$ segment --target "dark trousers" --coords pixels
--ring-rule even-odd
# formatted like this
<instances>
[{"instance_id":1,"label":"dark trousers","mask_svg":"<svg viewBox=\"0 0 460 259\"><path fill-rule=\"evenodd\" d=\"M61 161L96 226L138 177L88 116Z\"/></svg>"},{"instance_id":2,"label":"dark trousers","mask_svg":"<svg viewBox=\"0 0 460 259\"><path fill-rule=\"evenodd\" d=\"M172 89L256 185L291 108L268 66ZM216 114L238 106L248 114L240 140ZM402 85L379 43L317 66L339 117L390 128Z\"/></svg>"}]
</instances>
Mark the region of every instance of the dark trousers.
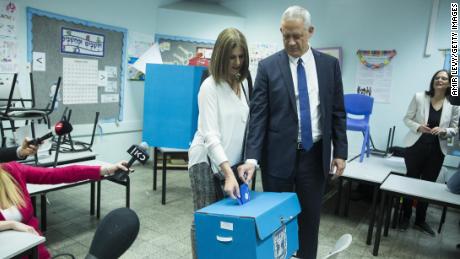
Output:
<instances>
[{"instance_id":1,"label":"dark trousers","mask_svg":"<svg viewBox=\"0 0 460 259\"><path fill-rule=\"evenodd\" d=\"M438 176L444 160L444 155L440 149L439 140L433 143L424 143L419 139L413 146L406 148L404 160L407 168L407 176L410 177L435 182ZM425 222L428 203L419 201L418 200L416 208L416 216L415 223L421 223ZM410 219L412 212L412 208L413 200L406 197L403 201L403 218Z\"/></svg>"},{"instance_id":2,"label":"dark trousers","mask_svg":"<svg viewBox=\"0 0 460 259\"><path fill-rule=\"evenodd\" d=\"M296 171L293 176L287 179L279 178L264 174L262 174L262 182L264 191L273 192L296 192L301 206L302 210L298 217L299 233L299 249L297 256L301 258L310 259L316 258L317 252L320 217L321 203L325 185L325 176L323 172L322 159L322 152L321 141L319 141L308 151L297 151L296 164Z\"/></svg>"}]
</instances>

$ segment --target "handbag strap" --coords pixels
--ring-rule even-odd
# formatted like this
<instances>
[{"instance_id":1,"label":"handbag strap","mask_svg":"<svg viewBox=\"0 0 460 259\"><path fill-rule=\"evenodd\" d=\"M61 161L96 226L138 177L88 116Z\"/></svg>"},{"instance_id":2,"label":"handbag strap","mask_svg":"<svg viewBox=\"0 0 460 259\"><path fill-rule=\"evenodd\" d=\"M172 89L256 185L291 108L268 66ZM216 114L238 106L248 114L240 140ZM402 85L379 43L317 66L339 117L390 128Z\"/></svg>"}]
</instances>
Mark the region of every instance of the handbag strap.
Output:
<instances>
[{"instance_id":1,"label":"handbag strap","mask_svg":"<svg viewBox=\"0 0 460 259\"><path fill-rule=\"evenodd\" d=\"M244 161L245 157L246 149L246 142L248 129L250 116L250 112L248 112L248 114L246 122L244 135L243 140L242 149L242 154L241 161ZM247 104L249 108L250 105L250 101L248 96L246 93L243 83L241 83L241 85ZM249 83L249 80L248 81Z\"/></svg>"}]
</instances>

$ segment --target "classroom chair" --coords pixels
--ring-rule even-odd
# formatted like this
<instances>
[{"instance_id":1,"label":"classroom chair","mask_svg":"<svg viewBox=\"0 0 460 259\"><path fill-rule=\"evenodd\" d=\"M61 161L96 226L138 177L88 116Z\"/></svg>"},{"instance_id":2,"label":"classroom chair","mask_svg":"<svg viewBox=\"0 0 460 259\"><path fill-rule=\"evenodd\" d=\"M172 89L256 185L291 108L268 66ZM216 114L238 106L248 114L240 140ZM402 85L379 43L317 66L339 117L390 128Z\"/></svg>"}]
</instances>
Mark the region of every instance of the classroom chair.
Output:
<instances>
[{"instance_id":1,"label":"classroom chair","mask_svg":"<svg viewBox=\"0 0 460 259\"><path fill-rule=\"evenodd\" d=\"M369 122L370 116L372 112L374 99L370 96L359 94L345 94L344 97L345 106L345 110L347 114L347 130L354 131L358 131L362 132L364 137L361 149L359 162L363 162L365 152L369 158L370 152L370 127ZM358 118L354 116L362 116L362 118ZM349 116L352 115L352 117Z\"/></svg>"}]
</instances>

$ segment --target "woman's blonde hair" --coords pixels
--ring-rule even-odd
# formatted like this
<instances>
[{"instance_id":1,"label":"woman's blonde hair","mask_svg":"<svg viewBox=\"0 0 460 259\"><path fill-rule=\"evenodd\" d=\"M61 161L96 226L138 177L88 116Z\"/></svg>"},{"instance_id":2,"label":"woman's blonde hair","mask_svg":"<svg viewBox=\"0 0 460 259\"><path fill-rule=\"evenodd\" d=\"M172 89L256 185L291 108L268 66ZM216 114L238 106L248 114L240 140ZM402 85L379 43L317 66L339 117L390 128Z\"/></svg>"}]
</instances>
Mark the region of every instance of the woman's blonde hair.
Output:
<instances>
[{"instance_id":1,"label":"woman's blonde hair","mask_svg":"<svg viewBox=\"0 0 460 259\"><path fill-rule=\"evenodd\" d=\"M244 35L238 30L234 28L227 28L220 33L215 43L212 54L210 63L209 70L215 81L219 83L224 80L228 80L229 76L228 66L230 58L232 51L235 47L241 47L243 51L244 58L243 63L241 67L240 76L237 80L241 82L247 78L249 73L249 57L247 43Z\"/></svg>"},{"instance_id":2,"label":"woman's blonde hair","mask_svg":"<svg viewBox=\"0 0 460 259\"><path fill-rule=\"evenodd\" d=\"M25 206L24 196L20 189L16 180L6 171L0 166L0 209L7 209L13 206L20 208Z\"/></svg>"}]
</instances>

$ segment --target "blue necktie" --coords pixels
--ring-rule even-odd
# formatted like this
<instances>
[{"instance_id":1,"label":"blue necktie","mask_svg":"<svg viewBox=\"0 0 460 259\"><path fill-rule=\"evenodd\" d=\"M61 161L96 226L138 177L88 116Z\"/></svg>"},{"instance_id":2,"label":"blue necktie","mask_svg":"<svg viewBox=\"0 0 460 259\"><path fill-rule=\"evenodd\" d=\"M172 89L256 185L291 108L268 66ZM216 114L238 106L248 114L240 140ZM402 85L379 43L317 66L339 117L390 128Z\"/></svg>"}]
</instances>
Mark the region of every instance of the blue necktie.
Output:
<instances>
[{"instance_id":1,"label":"blue necktie","mask_svg":"<svg viewBox=\"0 0 460 259\"><path fill-rule=\"evenodd\" d=\"M313 143L312 133L311 120L310 107L308 90L305 70L302 64L302 60L303 59L299 58L297 68L298 89L299 99L300 120L301 132L301 137L302 145L305 150L309 150L312 147Z\"/></svg>"}]
</instances>

